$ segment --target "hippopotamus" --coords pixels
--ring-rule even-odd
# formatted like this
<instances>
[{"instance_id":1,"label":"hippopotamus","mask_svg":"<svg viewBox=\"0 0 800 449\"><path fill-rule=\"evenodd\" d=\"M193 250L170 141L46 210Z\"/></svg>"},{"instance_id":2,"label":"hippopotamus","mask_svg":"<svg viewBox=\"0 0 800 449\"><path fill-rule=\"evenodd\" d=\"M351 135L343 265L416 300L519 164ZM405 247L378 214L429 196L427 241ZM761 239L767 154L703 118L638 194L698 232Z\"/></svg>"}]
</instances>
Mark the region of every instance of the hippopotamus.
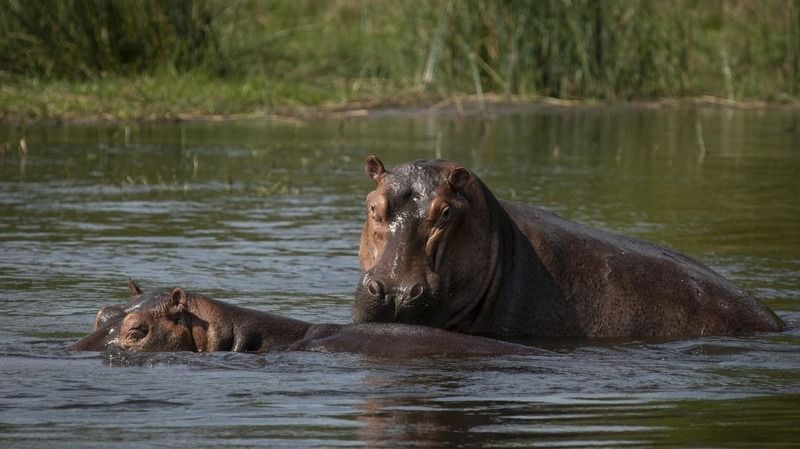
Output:
<instances>
[{"instance_id":1,"label":"hippopotamus","mask_svg":"<svg viewBox=\"0 0 800 449\"><path fill-rule=\"evenodd\" d=\"M127 304L102 307L96 316L93 333L70 345L70 350L99 351L111 346L138 352L159 352L182 351L208 352L221 351L247 352L297 351L345 352L376 356L479 355L543 354L547 351L524 345L450 332L434 328L393 323L331 324L315 324L270 313L237 306L185 291L182 287L161 288L145 294L134 282L130 282L131 299Z\"/></svg>"},{"instance_id":2,"label":"hippopotamus","mask_svg":"<svg viewBox=\"0 0 800 449\"><path fill-rule=\"evenodd\" d=\"M366 218L360 240L359 258L362 274L356 290L352 313L354 322L392 322L421 324L464 333L498 336L664 338L773 332L783 329L783 322L758 300L698 261L665 247L573 222L543 208L499 200L475 174L461 164L444 160L407 162L388 171L377 157L371 156L365 162L365 172L375 182L375 189L366 196Z\"/></svg>"}]
</instances>

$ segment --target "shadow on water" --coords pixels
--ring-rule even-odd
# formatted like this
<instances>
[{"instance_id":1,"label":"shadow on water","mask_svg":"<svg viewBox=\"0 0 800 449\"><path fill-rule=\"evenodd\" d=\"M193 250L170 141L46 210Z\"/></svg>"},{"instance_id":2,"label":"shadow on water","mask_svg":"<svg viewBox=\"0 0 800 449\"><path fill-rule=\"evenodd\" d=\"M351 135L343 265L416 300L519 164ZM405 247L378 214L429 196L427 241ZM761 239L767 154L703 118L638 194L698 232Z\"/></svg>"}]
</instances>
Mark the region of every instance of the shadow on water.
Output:
<instances>
[{"instance_id":1,"label":"shadow on water","mask_svg":"<svg viewBox=\"0 0 800 449\"><path fill-rule=\"evenodd\" d=\"M398 116L300 124L262 123L0 127L0 425L0 446L25 448L254 447L797 447L800 407L800 138L797 112L690 109L650 111L626 108L534 109L481 122L468 118ZM125 301L127 277L139 279L145 288L177 284L234 303L317 322L347 322L358 269L356 255L365 195L371 184L360 165L367 154L378 154L388 165L436 155L436 151L467 164L501 197L541 205L573 219L674 247L703 261L766 301L791 327L779 335L652 342L535 341L554 352L548 356L476 358L373 359L345 354L296 353L256 354L194 354L66 353L65 346L87 332L99 305Z\"/></svg>"}]
</instances>

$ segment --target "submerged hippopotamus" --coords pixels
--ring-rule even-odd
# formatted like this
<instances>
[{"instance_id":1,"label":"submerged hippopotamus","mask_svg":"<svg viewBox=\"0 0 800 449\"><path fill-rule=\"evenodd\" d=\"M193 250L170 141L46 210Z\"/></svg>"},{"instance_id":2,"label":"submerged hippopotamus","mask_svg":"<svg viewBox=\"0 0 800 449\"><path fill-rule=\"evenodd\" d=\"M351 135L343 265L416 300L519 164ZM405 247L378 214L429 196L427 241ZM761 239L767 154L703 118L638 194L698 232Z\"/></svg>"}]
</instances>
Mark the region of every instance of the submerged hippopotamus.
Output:
<instances>
[{"instance_id":1,"label":"submerged hippopotamus","mask_svg":"<svg viewBox=\"0 0 800 449\"><path fill-rule=\"evenodd\" d=\"M207 352L220 351L249 352L292 351L346 352L377 356L472 355L541 354L547 352L535 348L491 339L455 333L428 327L389 323L371 323L342 325L330 324L314 324L269 313L236 306L185 291L179 287L161 289L145 294L135 283L131 282L129 288L132 295L129 304L114 306L105 306L98 312L93 333L70 346L72 350L102 350L109 346L133 351L150 352L185 351Z\"/></svg>"},{"instance_id":2,"label":"submerged hippopotamus","mask_svg":"<svg viewBox=\"0 0 800 449\"><path fill-rule=\"evenodd\" d=\"M737 334L782 330L783 322L760 302L698 261L661 246L575 223L541 208L498 200L479 178L459 164L442 160L409 162L388 171L377 157L366 159L365 170L377 186L366 198L366 220L360 242L359 256L362 276L356 290L353 312L354 322L398 322L428 325L465 333L504 336L636 337L670 337Z\"/></svg>"}]
</instances>

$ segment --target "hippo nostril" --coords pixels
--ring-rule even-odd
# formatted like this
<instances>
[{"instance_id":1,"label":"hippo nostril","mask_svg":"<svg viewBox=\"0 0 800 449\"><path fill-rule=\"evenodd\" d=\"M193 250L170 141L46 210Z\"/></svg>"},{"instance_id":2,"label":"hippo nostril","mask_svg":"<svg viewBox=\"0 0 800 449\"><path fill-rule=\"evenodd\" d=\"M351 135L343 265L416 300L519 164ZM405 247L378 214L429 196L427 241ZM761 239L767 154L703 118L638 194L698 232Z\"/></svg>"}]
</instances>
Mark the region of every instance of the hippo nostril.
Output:
<instances>
[{"instance_id":1,"label":"hippo nostril","mask_svg":"<svg viewBox=\"0 0 800 449\"><path fill-rule=\"evenodd\" d=\"M411 289L409 293L409 299L413 300L419 298L424 293L424 289L422 285L420 284L415 284Z\"/></svg>"},{"instance_id":2,"label":"hippo nostril","mask_svg":"<svg viewBox=\"0 0 800 449\"><path fill-rule=\"evenodd\" d=\"M382 297L384 290L383 285L380 281L376 280L371 280L367 286L367 291L368 289L369 294L375 297Z\"/></svg>"}]
</instances>

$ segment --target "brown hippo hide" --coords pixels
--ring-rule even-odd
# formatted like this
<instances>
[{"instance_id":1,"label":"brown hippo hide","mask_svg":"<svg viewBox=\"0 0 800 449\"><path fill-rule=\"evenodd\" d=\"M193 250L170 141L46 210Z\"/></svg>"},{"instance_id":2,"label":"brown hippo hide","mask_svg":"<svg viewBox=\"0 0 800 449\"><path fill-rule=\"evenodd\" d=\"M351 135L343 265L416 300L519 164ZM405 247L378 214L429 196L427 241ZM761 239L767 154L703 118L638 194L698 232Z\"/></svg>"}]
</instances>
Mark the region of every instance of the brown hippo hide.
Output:
<instances>
[{"instance_id":1,"label":"brown hippo hide","mask_svg":"<svg viewBox=\"0 0 800 449\"><path fill-rule=\"evenodd\" d=\"M671 337L738 334L782 330L782 320L754 298L701 263L667 248L572 222L541 208L497 200L479 178L460 165L447 161L414 161L387 171L376 157L368 158L365 172L376 181L376 189L366 197L367 217L361 238L359 256L363 274L356 291L353 313L354 322L398 322L423 324L466 333L505 336L633 337Z\"/></svg>"},{"instance_id":2,"label":"brown hippo hide","mask_svg":"<svg viewBox=\"0 0 800 449\"><path fill-rule=\"evenodd\" d=\"M73 344L71 350L102 350L109 346L140 352L192 351L201 352L225 351L248 352L294 351L345 352L387 357L403 357L433 355L471 355L538 354L547 352L538 349L481 337L465 335L428 327L390 323L372 323L341 325L329 324L314 324L269 313L236 306L184 291L180 287L161 289L145 294L136 286L138 293L133 295L131 302L121 306L105 306L102 310L123 311L115 314L109 312L93 333Z\"/></svg>"},{"instance_id":3,"label":"brown hippo hide","mask_svg":"<svg viewBox=\"0 0 800 449\"><path fill-rule=\"evenodd\" d=\"M108 322L123 316L130 311L131 311L141 303L143 291L141 289L133 280L129 280L128 285L129 301L124 304L110 305L102 306L96 314L93 326L93 331L95 331L102 327Z\"/></svg>"}]
</instances>

